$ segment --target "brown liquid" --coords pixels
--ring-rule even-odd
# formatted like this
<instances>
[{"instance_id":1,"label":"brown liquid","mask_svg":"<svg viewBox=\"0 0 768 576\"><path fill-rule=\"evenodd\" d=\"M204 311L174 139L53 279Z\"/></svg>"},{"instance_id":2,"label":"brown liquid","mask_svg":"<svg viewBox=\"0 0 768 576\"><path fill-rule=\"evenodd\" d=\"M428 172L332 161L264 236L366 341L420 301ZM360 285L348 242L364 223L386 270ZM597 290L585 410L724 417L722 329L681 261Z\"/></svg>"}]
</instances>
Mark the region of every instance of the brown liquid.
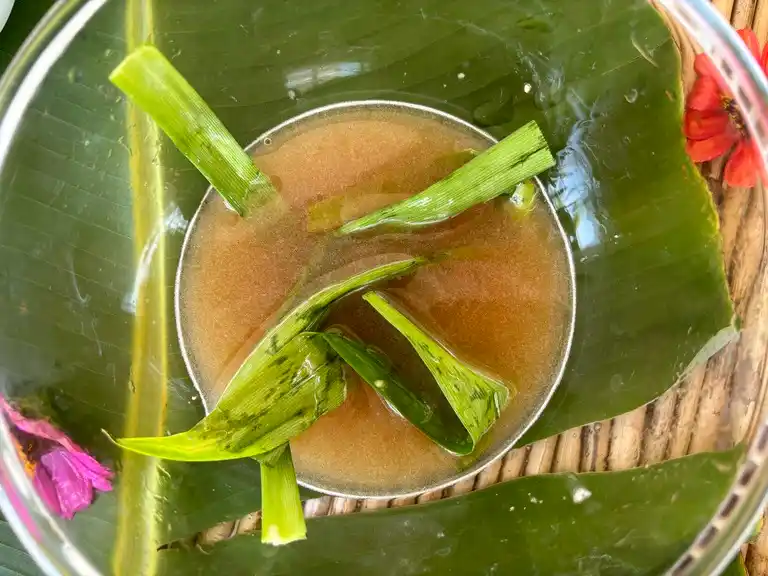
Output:
<instances>
[{"instance_id":1,"label":"brown liquid","mask_svg":"<svg viewBox=\"0 0 768 576\"><path fill-rule=\"evenodd\" d=\"M379 286L404 305L423 326L444 341L456 355L515 385L518 393L482 444L487 449L505 441L520 425L552 383L561 358L570 315L570 284L566 255L553 217L542 201L531 214L521 218L504 198L476 208L446 223L410 233L386 232L359 238L332 239L329 235L307 231L336 227L336 218L348 218L419 192L466 161L465 149L485 149L489 143L470 131L408 112L385 109L343 112L329 118L316 117L276 137L256 155L256 164L277 182L288 209L274 210L270 215L243 220L227 210L218 198L204 205L190 249L182 289L182 323L190 354L207 397L215 400L253 344L258 341L296 285L305 286L325 274L373 255L451 253L453 257L423 268L410 277ZM413 491L451 476L467 464L440 449L406 421L391 412L376 394L350 371L347 402L323 417L291 444L299 477L315 484L358 493ZM338 324L387 353L406 380L418 383L430 376L406 341L355 293L335 305L325 325Z\"/></svg>"}]
</instances>

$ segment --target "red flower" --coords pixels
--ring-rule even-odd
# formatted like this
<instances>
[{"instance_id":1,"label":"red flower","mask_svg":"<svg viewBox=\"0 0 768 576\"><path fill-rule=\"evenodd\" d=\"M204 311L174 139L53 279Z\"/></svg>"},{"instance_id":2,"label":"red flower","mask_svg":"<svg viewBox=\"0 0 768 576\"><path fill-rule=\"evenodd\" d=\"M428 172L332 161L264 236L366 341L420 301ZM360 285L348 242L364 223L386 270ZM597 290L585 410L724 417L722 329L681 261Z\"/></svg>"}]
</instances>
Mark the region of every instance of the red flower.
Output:
<instances>
[{"instance_id":1,"label":"red flower","mask_svg":"<svg viewBox=\"0 0 768 576\"><path fill-rule=\"evenodd\" d=\"M723 179L729 186L744 187L753 187L756 183L758 174L762 171L759 153L747 130L740 111L731 93L728 89L708 56L700 53L696 58L694 66L697 76L696 82L687 98L684 122L684 132L687 139L687 150L693 162L705 162L731 152L726 164ZM761 54L758 40L754 32L748 29L742 29L737 32L760 65L764 73L768 73L768 44Z\"/></svg>"}]
</instances>

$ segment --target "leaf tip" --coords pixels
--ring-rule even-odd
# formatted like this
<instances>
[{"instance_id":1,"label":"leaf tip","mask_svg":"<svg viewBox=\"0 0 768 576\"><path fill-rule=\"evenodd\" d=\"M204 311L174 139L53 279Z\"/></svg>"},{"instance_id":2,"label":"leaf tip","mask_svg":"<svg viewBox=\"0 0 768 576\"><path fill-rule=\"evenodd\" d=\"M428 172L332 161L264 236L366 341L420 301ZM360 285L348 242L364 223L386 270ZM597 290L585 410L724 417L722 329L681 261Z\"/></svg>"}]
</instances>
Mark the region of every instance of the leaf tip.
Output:
<instances>
[{"instance_id":1,"label":"leaf tip","mask_svg":"<svg viewBox=\"0 0 768 576\"><path fill-rule=\"evenodd\" d=\"M270 525L267 529L262 532L262 543L274 546L283 546L297 541L306 540L306 528L303 530L298 530L288 535L283 535L277 525Z\"/></svg>"},{"instance_id":2,"label":"leaf tip","mask_svg":"<svg viewBox=\"0 0 768 576\"><path fill-rule=\"evenodd\" d=\"M110 433L106 430L102 428L101 431L102 433L113 445L120 446L119 441L112 437Z\"/></svg>"}]
</instances>

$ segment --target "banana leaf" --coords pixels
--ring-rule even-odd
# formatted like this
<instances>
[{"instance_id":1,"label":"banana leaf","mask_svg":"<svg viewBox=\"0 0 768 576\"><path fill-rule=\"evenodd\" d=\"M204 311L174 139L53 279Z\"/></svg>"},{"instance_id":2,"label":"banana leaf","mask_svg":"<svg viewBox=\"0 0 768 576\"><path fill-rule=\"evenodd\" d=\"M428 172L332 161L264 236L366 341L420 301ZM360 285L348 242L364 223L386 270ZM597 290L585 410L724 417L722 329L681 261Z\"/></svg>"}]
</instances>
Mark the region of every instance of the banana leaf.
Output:
<instances>
[{"instance_id":1,"label":"banana leaf","mask_svg":"<svg viewBox=\"0 0 768 576\"><path fill-rule=\"evenodd\" d=\"M120 456L99 432L122 433L135 383L131 378L136 252L165 223L165 247L152 260L170 271L177 263L184 220L191 217L206 187L205 181L167 141L161 140L155 160L162 186L149 188L131 184L128 120L120 94L106 80L125 53L129 38L147 38L150 19L153 38L243 145L279 122L316 106L356 98L391 98L429 105L460 116L501 138L533 118L541 128L559 164L543 180L570 238L577 266L578 316L572 358L559 390L526 441L620 413L647 402L668 388L694 359L702 360L733 332L715 216L705 185L683 151L678 56L669 33L646 0L583 3L558 0L405 1L394 5L373 0L300 2L223 0L167 0L163 2L128 2L152 13L129 17L120 2L109 2L58 60L25 116L0 179L0 281L5 296L0 303L0 357L4 389L13 399L38 397L53 420L104 461L119 464ZM258 464L249 462L166 465L155 488L157 524L149 531L123 532L121 538L146 538L157 544L259 508ZM170 306L145 322L167 327L167 346L155 354L167 362L165 433L187 429L202 415L175 342ZM101 497L93 511L105 516L88 524L84 514L66 525L75 543L109 558L114 543L119 491ZM0 54L6 63L47 2L17 2L0 39ZM146 194L157 206L133 218L133 194ZM166 273L168 305L172 300L171 274Z\"/></svg>"},{"instance_id":2,"label":"banana leaf","mask_svg":"<svg viewBox=\"0 0 768 576\"><path fill-rule=\"evenodd\" d=\"M560 388L523 443L630 410L660 395L684 374L691 364L706 359L734 336L733 311L726 287L716 217L707 187L685 153L681 127L682 101L678 53L667 27L645 0L620 0L609 3L577 3L558 0L523 0L511 4L502 0L405 2L393 8L368 0L350 5L333 0L288 8L266 1L257 12L233 0L215 5L174 0L160 7L158 45L182 55L173 63L190 79L224 122L243 140L250 140L275 123L319 105L356 98L391 98L433 106L464 118L502 138L532 119L539 124L558 162L543 180L571 241L577 269L577 323L572 357ZM226 33L228 23L237 19L244 23L237 34ZM190 33L199 21L211 23L204 32ZM238 49L238 61L229 63L226 54ZM183 172L191 184L200 181L196 175ZM244 55L239 52L244 42L253 48ZM168 154L169 167L179 160Z\"/></svg>"},{"instance_id":3,"label":"banana leaf","mask_svg":"<svg viewBox=\"0 0 768 576\"><path fill-rule=\"evenodd\" d=\"M6 520L0 514L0 549L2 552L0 555L0 573L4 576L42 576L43 572L39 569L34 561L21 544Z\"/></svg>"},{"instance_id":4,"label":"banana leaf","mask_svg":"<svg viewBox=\"0 0 768 576\"><path fill-rule=\"evenodd\" d=\"M161 553L161 565L168 576L206 574L214 570L233 576L303 574L346 576L384 576L404 574L606 574L659 575L670 567L716 510L734 477L743 451L739 448L727 452L699 454L645 468L610 473L558 474L524 477L460 497L412 507L395 508L345 516L308 519L308 540L277 550L262 546L256 536L241 536L207 550L171 550Z\"/></svg>"}]
</instances>

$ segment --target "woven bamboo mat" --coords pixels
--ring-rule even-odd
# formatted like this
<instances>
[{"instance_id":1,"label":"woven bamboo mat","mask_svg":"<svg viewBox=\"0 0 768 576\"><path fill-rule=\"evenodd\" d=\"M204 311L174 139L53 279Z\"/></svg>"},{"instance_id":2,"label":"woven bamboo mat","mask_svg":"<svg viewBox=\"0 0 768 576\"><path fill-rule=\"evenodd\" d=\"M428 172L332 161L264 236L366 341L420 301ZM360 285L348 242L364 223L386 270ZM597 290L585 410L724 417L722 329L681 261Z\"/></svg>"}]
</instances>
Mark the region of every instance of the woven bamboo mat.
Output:
<instances>
[{"instance_id":1,"label":"woven bamboo mat","mask_svg":"<svg viewBox=\"0 0 768 576\"><path fill-rule=\"evenodd\" d=\"M742 320L742 337L728 346L655 402L618 417L572 430L511 452L476 476L442 491L426 493L418 497L385 501L325 497L307 502L305 511L308 516L337 515L388 507L405 506L462 494L517 477L552 472L578 472L619 470L646 465L692 453L726 448L749 437L756 412L763 403L764 390L760 387L766 367L768 343L768 263L763 259L765 209L762 190L728 189L721 181L722 163L715 162L703 168L718 207L723 238L726 269L737 312ZM762 45L768 40L768 0L713 0L714 4L736 28L753 27ZM768 530L767 526L753 542L742 549L750 576L768 576ZM206 544L259 528L260 514L256 512L239 521L220 525L200 536L197 543ZM695 50L671 23L683 57L684 81L689 88L693 80L692 62Z\"/></svg>"}]
</instances>

